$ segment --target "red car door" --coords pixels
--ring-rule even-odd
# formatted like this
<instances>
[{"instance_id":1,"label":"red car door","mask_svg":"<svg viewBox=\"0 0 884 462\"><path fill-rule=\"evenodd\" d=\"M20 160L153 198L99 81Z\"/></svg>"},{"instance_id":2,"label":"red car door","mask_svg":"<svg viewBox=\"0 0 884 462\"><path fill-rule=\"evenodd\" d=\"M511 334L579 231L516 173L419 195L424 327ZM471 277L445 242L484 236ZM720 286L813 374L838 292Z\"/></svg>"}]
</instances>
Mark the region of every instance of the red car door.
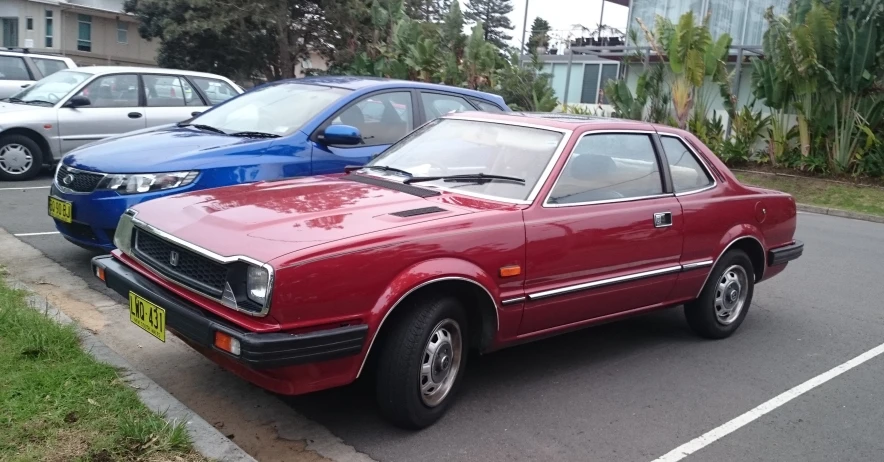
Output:
<instances>
[{"instance_id":1,"label":"red car door","mask_svg":"<svg viewBox=\"0 0 884 462\"><path fill-rule=\"evenodd\" d=\"M683 241L683 219L681 206L673 193L666 163L656 135L651 131L619 131L615 132L588 132L577 142L548 195L525 210L527 249L525 290L527 297L519 335L525 335L614 314L658 305L666 301L681 268L679 263Z\"/></svg>"}]
</instances>

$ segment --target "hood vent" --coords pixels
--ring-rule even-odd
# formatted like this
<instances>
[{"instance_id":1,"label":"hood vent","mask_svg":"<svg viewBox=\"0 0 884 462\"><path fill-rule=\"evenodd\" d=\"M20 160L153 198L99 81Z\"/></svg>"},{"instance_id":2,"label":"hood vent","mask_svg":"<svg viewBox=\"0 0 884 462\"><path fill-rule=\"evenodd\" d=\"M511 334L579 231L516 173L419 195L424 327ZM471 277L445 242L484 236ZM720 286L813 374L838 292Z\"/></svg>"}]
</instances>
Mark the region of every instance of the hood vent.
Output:
<instances>
[{"instance_id":1,"label":"hood vent","mask_svg":"<svg viewBox=\"0 0 884 462\"><path fill-rule=\"evenodd\" d=\"M437 207L428 207L424 208L421 208L391 213L391 215L399 217L409 217L440 212L444 212L447 210Z\"/></svg>"}]
</instances>

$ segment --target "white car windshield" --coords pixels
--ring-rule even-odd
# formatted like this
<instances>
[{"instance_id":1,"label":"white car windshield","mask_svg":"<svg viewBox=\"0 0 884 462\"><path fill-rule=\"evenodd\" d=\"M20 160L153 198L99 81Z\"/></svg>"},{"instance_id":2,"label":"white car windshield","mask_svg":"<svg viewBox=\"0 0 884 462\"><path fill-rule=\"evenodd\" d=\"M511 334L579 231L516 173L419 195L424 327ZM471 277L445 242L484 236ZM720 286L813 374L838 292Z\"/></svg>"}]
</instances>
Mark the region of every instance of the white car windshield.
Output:
<instances>
[{"instance_id":1,"label":"white car windshield","mask_svg":"<svg viewBox=\"0 0 884 462\"><path fill-rule=\"evenodd\" d=\"M435 180L415 182L414 185L438 187L451 190L517 201L528 200L546 170L564 135L557 131L523 126L502 124L489 121L478 121L454 119L436 119L402 139L368 164L362 172L404 181L409 177L392 169L405 171L412 175L411 182L420 177L443 177ZM511 179L473 181L468 178L443 178L455 175L474 175L478 174L504 176Z\"/></svg>"},{"instance_id":2,"label":"white car windshield","mask_svg":"<svg viewBox=\"0 0 884 462\"><path fill-rule=\"evenodd\" d=\"M8 99L12 102L23 103L50 104L54 104L64 98L83 82L92 76L92 74L67 70L54 73L36 82L32 85L13 95Z\"/></svg>"},{"instance_id":3,"label":"white car windshield","mask_svg":"<svg viewBox=\"0 0 884 462\"><path fill-rule=\"evenodd\" d=\"M228 133L247 132L262 132L282 136L289 135L300 128L324 109L350 92L350 90L317 85L282 83L252 90L226 102L188 122L190 123L210 126Z\"/></svg>"}]
</instances>

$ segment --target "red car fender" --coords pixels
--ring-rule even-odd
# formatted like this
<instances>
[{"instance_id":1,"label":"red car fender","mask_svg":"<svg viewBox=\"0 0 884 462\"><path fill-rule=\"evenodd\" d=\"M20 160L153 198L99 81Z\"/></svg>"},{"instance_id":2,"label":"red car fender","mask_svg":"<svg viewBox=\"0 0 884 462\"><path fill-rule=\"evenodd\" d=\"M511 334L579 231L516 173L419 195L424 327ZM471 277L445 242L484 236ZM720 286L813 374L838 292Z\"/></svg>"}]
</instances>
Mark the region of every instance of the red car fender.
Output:
<instances>
[{"instance_id":1,"label":"red car fender","mask_svg":"<svg viewBox=\"0 0 884 462\"><path fill-rule=\"evenodd\" d=\"M734 245L741 241L748 240L752 240L760 246L764 263L761 269L763 275L766 265L766 254L767 248L763 234L759 228L754 225L746 223L742 223L734 226L725 232L717 246L713 258L713 264L710 268L709 275L722 256ZM700 290L705 286L705 280ZM756 280L761 280L761 277Z\"/></svg>"},{"instance_id":2,"label":"red car fender","mask_svg":"<svg viewBox=\"0 0 884 462\"><path fill-rule=\"evenodd\" d=\"M397 308L406 297L417 290L437 282L456 280L468 282L476 285L483 289L493 303L497 325L496 330L500 329L499 296L495 280L484 270L471 262L454 258L440 258L424 261L413 265L399 273L390 283L367 315L366 322L369 326L369 342L362 361L357 377L361 374L362 370L380 331L389 315Z\"/></svg>"}]
</instances>

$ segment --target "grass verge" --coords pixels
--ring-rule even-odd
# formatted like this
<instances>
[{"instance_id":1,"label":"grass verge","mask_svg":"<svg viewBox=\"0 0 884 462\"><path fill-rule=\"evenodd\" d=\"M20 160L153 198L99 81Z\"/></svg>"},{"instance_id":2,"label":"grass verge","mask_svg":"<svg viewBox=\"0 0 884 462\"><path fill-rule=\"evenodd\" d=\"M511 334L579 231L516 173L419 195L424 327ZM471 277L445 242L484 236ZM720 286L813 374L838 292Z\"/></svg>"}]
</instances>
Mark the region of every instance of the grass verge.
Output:
<instances>
[{"instance_id":1,"label":"grass verge","mask_svg":"<svg viewBox=\"0 0 884 462\"><path fill-rule=\"evenodd\" d=\"M10 289L0 276L0 429L0 461L200 461L204 459L192 450L191 443L183 424L172 425L145 407L138 398L135 391L123 382L114 368L99 362L82 350L74 326L58 324L27 305L24 292Z\"/></svg>"},{"instance_id":2,"label":"grass verge","mask_svg":"<svg viewBox=\"0 0 884 462\"><path fill-rule=\"evenodd\" d=\"M820 206L880 216L884 216L884 188L870 186L866 187L834 182L807 177L796 177L754 173L734 172L740 181L748 185L778 190L791 194L798 203Z\"/></svg>"}]
</instances>

